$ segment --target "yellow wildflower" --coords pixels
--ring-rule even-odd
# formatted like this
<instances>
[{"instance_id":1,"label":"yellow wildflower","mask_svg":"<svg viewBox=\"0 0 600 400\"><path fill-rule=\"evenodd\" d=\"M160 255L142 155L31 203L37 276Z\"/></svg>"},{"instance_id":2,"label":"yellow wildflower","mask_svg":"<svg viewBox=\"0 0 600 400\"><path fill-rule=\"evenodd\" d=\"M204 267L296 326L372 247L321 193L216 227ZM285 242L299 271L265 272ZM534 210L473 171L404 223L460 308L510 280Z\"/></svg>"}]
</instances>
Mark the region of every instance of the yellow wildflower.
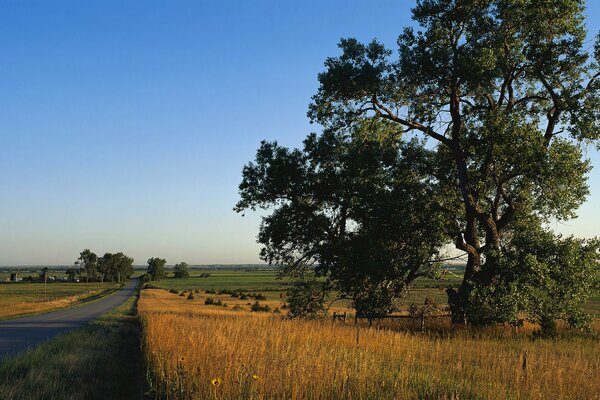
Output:
<instances>
[{"instance_id":1,"label":"yellow wildflower","mask_svg":"<svg viewBox=\"0 0 600 400\"><path fill-rule=\"evenodd\" d=\"M257 375L252 375L252 377L255 381L259 379L259 376Z\"/></svg>"},{"instance_id":2,"label":"yellow wildflower","mask_svg":"<svg viewBox=\"0 0 600 400\"><path fill-rule=\"evenodd\" d=\"M211 380L211 384L216 387L220 386L222 382L221 378L216 377L218 378L214 378Z\"/></svg>"}]
</instances>

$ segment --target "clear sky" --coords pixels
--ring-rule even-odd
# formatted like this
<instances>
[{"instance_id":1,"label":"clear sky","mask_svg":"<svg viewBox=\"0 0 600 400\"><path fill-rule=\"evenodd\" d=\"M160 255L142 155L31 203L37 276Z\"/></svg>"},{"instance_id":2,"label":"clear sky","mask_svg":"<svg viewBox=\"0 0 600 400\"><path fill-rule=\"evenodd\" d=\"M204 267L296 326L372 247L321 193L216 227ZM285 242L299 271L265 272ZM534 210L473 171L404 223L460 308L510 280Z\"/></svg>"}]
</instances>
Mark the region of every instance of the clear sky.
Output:
<instances>
[{"instance_id":1,"label":"clear sky","mask_svg":"<svg viewBox=\"0 0 600 400\"><path fill-rule=\"evenodd\" d=\"M352 36L364 41L377 38L395 50L395 40L403 27L410 24L410 8L415 1L286 0L158 1L43 1L9 0L0 2L0 193L0 265L71 264L85 247L98 253L123 251L141 265L152 256L165 257L170 264L184 260L191 264L258 262L259 247L255 242L260 216L248 212L244 218L233 212L242 166L253 158L261 139L276 139L285 146L298 146L306 134L319 128L309 125L306 112L325 58L336 54L339 38ZM560 231L586 237L598 234L597 222L600 215L600 156L590 149L595 170L590 177L592 195L580 211L580 219L556 226ZM593 35L599 30L600 5L590 1L588 27Z\"/></svg>"}]
</instances>

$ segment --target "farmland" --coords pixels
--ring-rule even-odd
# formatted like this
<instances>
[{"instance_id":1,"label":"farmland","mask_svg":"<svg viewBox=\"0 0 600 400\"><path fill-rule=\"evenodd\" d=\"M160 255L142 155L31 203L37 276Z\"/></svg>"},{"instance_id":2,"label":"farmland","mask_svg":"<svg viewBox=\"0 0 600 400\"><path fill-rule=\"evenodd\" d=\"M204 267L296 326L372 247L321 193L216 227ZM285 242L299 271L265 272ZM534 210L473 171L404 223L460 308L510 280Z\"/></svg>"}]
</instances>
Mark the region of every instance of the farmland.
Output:
<instances>
[{"instance_id":1,"label":"farmland","mask_svg":"<svg viewBox=\"0 0 600 400\"><path fill-rule=\"evenodd\" d=\"M153 288L172 289L179 291L194 289L202 291L210 290L215 291L231 291L260 292L270 300L279 300L281 292L288 290L288 282L284 279L278 279L275 270L243 270L212 269L208 270L192 270L189 278L182 279L168 278L152 283ZM413 304L422 304L426 298L432 298L439 306L444 306L448 300L444 288L449 285L459 286L461 277L453 275L448 275L442 279L419 278L401 301L400 306L407 307ZM583 306L586 311L600 316L600 295L596 294ZM202 278L200 274L207 274L210 276ZM342 301L335 304L348 304ZM332 301L334 296L329 296Z\"/></svg>"},{"instance_id":2,"label":"farmland","mask_svg":"<svg viewBox=\"0 0 600 400\"><path fill-rule=\"evenodd\" d=\"M418 334L395 330L356 328L353 324L324 321L290 321L273 312L251 312L228 295L196 294L194 300L162 290L142 290L139 309L144 328L143 340L148 380L152 394L158 398L189 399L222 398L297 398L310 399L341 398L364 399L395 398L485 398L494 399L597 398L600 391L600 382L592 377L600 375L600 344L597 340L577 335L559 340L530 340L528 328L514 338L510 332L501 328L470 331L461 330L445 335L440 333ZM203 304L208 296L227 302L228 307ZM275 305L277 300L268 300L264 303ZM528 357L524 368L523 357Z\"/></svg>"},{"instance_id":3,"label":"farmland","mask_svg":"<svg viewBox=\"0 0 600 400\"><path fill-rule=\"evenodd\" d=\"M143 390L143 379L141 373L139 347L139 327L136 312L136 297L131 297L126 303L96 320L73 332L61 335L19 355L3 360L0 364L0 399L22 400L69 399L101 400L106 399L133 399L140 398Z\"/></svg>"},{"instance_id":4,"label":"farmland","mask_svg":"<svg viewBox=\"0 0 600 400\"><path fill-rule=\"evenodd\" d=\"M20 282L16 283L4 283L0 284L0 318L7 318L22 315L42 312L69 306L92 300L118 287L118 285L111 283L90 282L87 286L86 283L56 282L49 283L44 287L44 283L31 283Z\"/></svg>"}]
</instances>

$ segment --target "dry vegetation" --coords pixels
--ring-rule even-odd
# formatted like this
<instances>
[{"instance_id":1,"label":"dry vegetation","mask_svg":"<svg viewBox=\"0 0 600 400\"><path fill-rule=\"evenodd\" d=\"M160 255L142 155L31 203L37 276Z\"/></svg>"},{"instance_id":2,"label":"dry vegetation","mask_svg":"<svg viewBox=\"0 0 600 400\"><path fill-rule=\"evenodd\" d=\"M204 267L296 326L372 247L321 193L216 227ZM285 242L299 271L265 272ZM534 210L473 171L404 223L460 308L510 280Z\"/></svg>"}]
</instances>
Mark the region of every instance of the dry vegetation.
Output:
<instances>
[{"instance_id":1,"label":"dry vegetation","mask_svg":"<svg viewBox=\"0 0 600 400\"><path fill-rule=\"evenodd\" d=\"M243 308L234 310L230 296L197 295L194 300L161 290L143 290L139 310L144 329L143 339L150 393L159 398L182 399L386 399L438 398L447 399L587 399L600 398L600 343L595 339L574 337L558 341L544 340L533 341L524 335L514 338L498 330L487 332L456 332L452 335L418 334L379 329L356 328L350 323L343 324L326 321L289 321L274 313L252 313L245 302ZM207 296L215 297L229 303L228 307L203 305ZM527 353L527 366L523 369L523 356Z\"/></svg>"},{"instance_id":2,"label":"dry vegetation","mask_svg":"<svg viewBox=\"0 0 600 400\"><path fill-rule=\"evenodd\" d=\"M68 283L64 284L48 284L48 301L45 301L43 283L18 283L16 284L5 284L0 287L0 319L10 318L18 316L38 313L71 306L76 304L94 299L116 288L116 285L108 283L91 283L88 292L83 284Z\"/></svg>"}]
</instances>

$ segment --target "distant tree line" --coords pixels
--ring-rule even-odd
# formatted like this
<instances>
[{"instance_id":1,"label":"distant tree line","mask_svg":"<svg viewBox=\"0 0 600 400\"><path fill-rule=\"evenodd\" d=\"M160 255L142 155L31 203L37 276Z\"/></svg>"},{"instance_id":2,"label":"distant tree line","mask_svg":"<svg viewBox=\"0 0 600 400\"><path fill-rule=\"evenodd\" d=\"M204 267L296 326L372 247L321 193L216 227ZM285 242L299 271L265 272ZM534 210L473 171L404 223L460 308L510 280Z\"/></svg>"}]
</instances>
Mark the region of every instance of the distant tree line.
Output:
<instances>
[{"instance_id":1,"label":"distant tree line","mask_svg":"<svg viewBox=\"0 0 600 400\"><path fill-rule=\"evenodd\" d=\"M109 281L119 281L129 279L134 272L133 263L133 258L127 256L121 252L115 253L105 253L101 258L89 249L85 249L80 254L79 258L75 261L74 266L66 271L68 277L72 280L76 278L83 279L87 281L98 281L102 282Z\"/></svg>"}]
</instances>

